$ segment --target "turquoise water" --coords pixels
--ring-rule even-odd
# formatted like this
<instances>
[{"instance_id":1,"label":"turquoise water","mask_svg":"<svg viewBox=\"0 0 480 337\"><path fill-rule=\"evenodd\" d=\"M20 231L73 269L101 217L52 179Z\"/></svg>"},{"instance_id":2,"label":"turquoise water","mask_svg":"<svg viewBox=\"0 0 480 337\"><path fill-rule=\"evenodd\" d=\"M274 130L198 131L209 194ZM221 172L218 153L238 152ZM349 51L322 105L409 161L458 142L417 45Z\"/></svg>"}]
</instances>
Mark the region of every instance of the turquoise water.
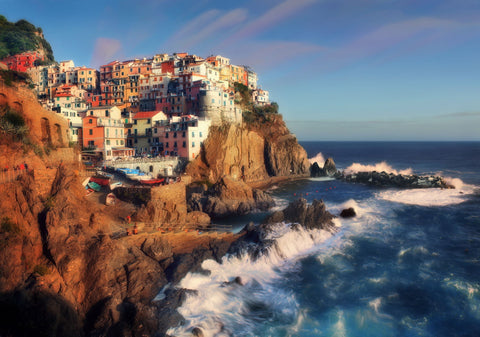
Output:
<instances>
[{"instance_id":1,"label":"turquoise water","mask_svg":"<svg viewBox=\"0 0 480 337\"><path fill-rule=\"evenodd\" d=\"M409 170L418 174L439 173L451 179L457 190L398 190L343 183L335 180L309 179L289 183L270 190L280 207L301 196L308 200L323 199L332 213L337 215L345 207L354 207L359 215L353 220L337 220L338 230L334 235L320 231L291 231L287 224L279 225L271 235L276 244L260 259L253 261L246 255L242 257L226 257L222 264L207 260L202 267L211 271L210 275L188 274L180 286L197 290L197 295L189 297L179 311L186 319L186 324L169 332L175 336L188 336L193 326L201 327L207 336L479 336L480 326L480 181L480 143L342 143L311 142L302 144L312 158L320 152L324 158L333 157L339 168L346 169L354 163L373 166L379 164L392 170ZM245 286L223 284L240 275ZM258 215L251 218L259 222Z\"/></svg>"}]
</instances>

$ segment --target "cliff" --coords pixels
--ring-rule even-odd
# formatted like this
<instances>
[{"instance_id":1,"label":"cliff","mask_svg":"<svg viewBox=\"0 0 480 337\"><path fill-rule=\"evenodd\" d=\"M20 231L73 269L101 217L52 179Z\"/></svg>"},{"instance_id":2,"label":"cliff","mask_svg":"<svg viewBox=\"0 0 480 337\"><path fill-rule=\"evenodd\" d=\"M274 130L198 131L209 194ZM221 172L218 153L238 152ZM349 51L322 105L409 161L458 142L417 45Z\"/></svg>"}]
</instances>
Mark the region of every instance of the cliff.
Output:
<instances>
[{"instance_id":1,"label":"cliff","mask_svg":"<svg viewBox=\"0 0 480 337\"><path fill-rule=\"evenodd\" d=\"M153 301L161 288L169 282L175 283L190 270L198 269L204 258L221 258L235 238L233 234L199 235L195 232L143 233L133 236L115 236L124 223L125 214L120 206L109 207L87 198L81 182L86 176L78 160L78 153L68 146L66 135L68 123L53 112L43 110L30 91L21 84L8 88L0 83L0 187L2 194L0 203L0 336L30 335L35 336L52 336L153 335L172 324L172 320L179 319L178 314L169 309L175 299L180 300L180 294L170 294L165 300ZM187 214L184 182L183 195L171 190L153 190L154 200L164 208L154 208L153 217L180 224L185 221L197 221L202 214ZM162 193L175 194L184 200L159 201ZM179 183L168 188L183 188Z\"/></svg>"},{"instance_id":2,"label":"cliff","mask_svg":"<svg viewBox=\"0 0 480 337\"><path fill-rule=\"evenodd\" d=\"M200 156L187 166L187 173L196 181L206 180L215 183L224 176L228 176L235 180L241 180L248 184L253 186L257 183L267 181L273 177L295 177L308 175L310 166L305 150L299 145L294 135L290 133L280 114L268 114L264 120L242 125L227 124L211 128L209 136L205 142Z\"/></svg>"}]
</instances>

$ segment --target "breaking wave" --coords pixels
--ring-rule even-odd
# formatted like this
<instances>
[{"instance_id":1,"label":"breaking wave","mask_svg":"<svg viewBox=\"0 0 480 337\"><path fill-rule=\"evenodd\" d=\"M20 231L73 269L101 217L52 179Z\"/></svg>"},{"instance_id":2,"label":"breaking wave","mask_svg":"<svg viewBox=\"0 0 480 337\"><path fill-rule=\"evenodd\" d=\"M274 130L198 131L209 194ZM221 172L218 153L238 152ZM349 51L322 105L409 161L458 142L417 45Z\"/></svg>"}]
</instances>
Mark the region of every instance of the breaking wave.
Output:
<instances>
[{"instance_id":1,"label":"breaking wave","mask_svg":"<svg viewBox=\"0 0 480 337\"><path fill-rule=\"evenodd\" d=\"M322 168L323 168L325 161L325 160L322 153L320 152L315 156L313 157L308 159L310 163L310 164L314 164L316 161L319 166L319 167Z\"/></svg>"},{"instance_id":2,"label":"breaking wave","mask_svg":"<svg viewBox=\"0 0 480 337\"><path fill-rule=\"evenodd\" d=\"M252 259L250 255L246 253L239 257L230 256L224 257L221 263L211 260L204 261L202 265L203 269L210 271L210 275L191 273L187 274L181 282L180 287L197 291L195 295L188 295L184 303L178 310L185 319L185 324L179 327L169 329L167 334L177 336L192 336L191 331L196 327L201 328L205 336L254 336L260 319L267 317L276 321L293 323L297 320L299 309L294 293L277 285L282 279L282 273L295 270L298 258L308 255L318 249L319 244L331 237L331 233L321 230L291 229L289 225L278 224L266 239L275 240L264 254L256 259ZM239 282L232 282L235 278Z\"/></svg>"},{"instance_id":3,"label":"breaking wave","mask_svg":"<svg viewBox=\"0 0 480 337\"><path fill-rule=\"evenodd\" d=\"M403 170L398 171L393 169L387 162L383 161L374 165L365 165L358 163L353 163L343 171L347 174L350 174L360 172L371 172L373 171L391 173L396 174L411 175L413 172L411 168Z\"/></svg>"}]
</instances>

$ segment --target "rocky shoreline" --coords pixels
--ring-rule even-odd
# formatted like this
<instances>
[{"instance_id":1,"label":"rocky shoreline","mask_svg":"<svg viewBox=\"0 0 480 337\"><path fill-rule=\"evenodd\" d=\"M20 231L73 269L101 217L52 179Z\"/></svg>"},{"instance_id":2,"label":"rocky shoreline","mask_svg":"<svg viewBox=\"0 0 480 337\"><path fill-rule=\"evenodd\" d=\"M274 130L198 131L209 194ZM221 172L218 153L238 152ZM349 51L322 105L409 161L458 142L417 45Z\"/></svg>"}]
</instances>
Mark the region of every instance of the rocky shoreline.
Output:
<instances>
[{"instance_id":1,"label":"rocky shoreline","mask_svg":"<svg viewBox=\"0 0 480 337\"><path fill-rule=\"evenodd\" d=\"M350 183L357 183L375 186L378 187L387 187L408 188L412 189L417 188L434 188L451 189L455 187L447 182L443 177L431 175L429 176L422 176L411 174L398 174L383 172L372 171L351 173L343 171L337 170L334 162L332 158L328 158L325 162L323 168L320 168L319 164L315 162L310 168L311 177L331 177Z\"/></svg>"}]
</instances>

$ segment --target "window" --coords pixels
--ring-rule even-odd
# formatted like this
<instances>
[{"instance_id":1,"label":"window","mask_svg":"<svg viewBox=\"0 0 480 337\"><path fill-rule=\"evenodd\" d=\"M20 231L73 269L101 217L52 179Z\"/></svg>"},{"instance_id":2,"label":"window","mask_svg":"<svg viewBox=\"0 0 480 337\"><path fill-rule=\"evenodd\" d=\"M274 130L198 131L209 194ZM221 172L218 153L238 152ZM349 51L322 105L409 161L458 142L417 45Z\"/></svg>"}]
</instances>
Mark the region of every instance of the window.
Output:
<instances>
[{"instance_id":1,"label":"window","mask_svg":"<svg viewBox=\"0 0 480 337\"><path fill-rule=\"evenodd\" d=\"M177 138L177 133L175 132L174 131L173 138Z\"/></svg>"},{"instance_id":2,"label":"window","mask_svg":"<svg viewBox=\"0 0 480 337\"><path fill-rule=\"evenodd\" d=\"M165 138L169 138L169 133L167 132L166 131Z\"/></svg>"},{"instance_id":3,"label":"window","mask_svg":"<svg viewBox=\"0 0 480 337\"><path fill-rule=\"evenodd\" d=\"M110 145L110 140L106 140L106 145Z\"/></svg>"},{"instance_id":4,"label":"window","mask_svg":"<svg viewBox=\"0 0 480 337\"><path fill-rule=\"evenodd\" d=\"M89 129L89 135L93 135L93 129Z\"/></svg>"},{"instance_id":5,"label":"window","mask_svg":"<svg viewBox=\"0 0 480 337\"><path fill-rule=\"evenodd\" d=\"M199 135L199 137L202 137L202 132L200 130Z\"/></svg>"},{"instance_id":6,"label":"window","mask_svg":"<svg viewBox=\"0 0 480 337\"><path fill-rule=\"evenodd\" d=\"M108 117L109 117L109 111L107 110L105 110L105 116Z\"/></svg>"},{"instance_id":7,"label":"window","mask_svg":"<svg viewBox=\"0 0 480 337\"><path fill-rule=\"evenodd\" d=\"M169 148L169 142L166 142L166 146L164 147Z\"/></svg>"},{"instance_id":8,"label":"window","mask_svg":"<svg viewBox=\"0 0 480 337\"><path fill-rule=\"evenodd\" d=\"M182 137L185 138L186 134L186 133L184 130L182 133Z\"/></svg>"},{"instance_id":9,"label":"window","mask_svg":"<svg viewBox=\"0 0 480 337\"><path fill-rule=\"evenodd\" d=\"M195 142L192 142L192 147L195 147Z\"/></svg>"},{"instance_id":10,"label":"window","mask_svg":"<svg viewBox=\"0 0 480 337\"><path fill-rule=\"evenodd\" d=\"M174 148L177 148L177 142L175 140L174 144Z\"/></svg>"},{"instance_id":11,"label":"window","mask_svg":"<svg viewBox=\"0 0 480 337\"><path fill-rule=\"evenodd\" d=\"M184 149L186 147L186 143L187 142L183 141L182 146Z\"/></svg>"},{"instance_id":12,"label":"window","mask_svg":"<svg viewBox=\"0 0 480 337\"><path fill-rule=\"evenodd\" d=\"M90 111L90 115L93 116L93 111Z\"/></svg>"},{"instance_id":13,"label":"window","mask_svg":"<svg viewBox=\"0 0 480 337\"><path fill-rule=\"evenodd\" d=\"M192 138L196 137L195 136L195 132L192 132Z\"/></svg>"},{"instance_id":14,"label":"window","mask_svg":"<svg viewBox=\"0 0 480 337\"><path fill-rule=\"evenodd\" d=\"M93 123L93 119L89 119L89 124L92 124Z\"/></svg>"},{"instance_id":15,"label":"window","mask_svg":"<svg viewBox=\"0 0 480 337\"><path fill-rule=\"evenodd\" d=\"M151 122L151 120L149 119L147 119L147 124L150 124Z\"/></svg>"}]
</instances>

